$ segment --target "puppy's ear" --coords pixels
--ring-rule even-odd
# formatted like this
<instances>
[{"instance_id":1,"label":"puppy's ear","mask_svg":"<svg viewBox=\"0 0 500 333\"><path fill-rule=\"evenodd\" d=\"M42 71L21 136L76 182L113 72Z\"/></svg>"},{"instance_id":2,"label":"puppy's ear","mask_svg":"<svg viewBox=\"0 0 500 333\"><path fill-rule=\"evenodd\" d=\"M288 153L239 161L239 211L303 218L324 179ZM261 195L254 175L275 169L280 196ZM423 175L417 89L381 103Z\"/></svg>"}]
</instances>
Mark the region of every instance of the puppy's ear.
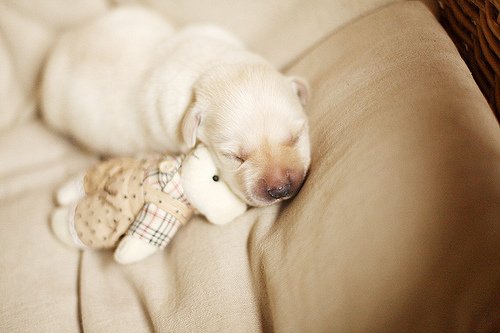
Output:
<instances>
[{"instance_id":1,"label":"puppy's ear","mask_svg":"<svg viewBox=\"0 0 500 333\"><path fill-rule=\"evenodd\" d=\"M193 148L196 145L198 129L201 123L205 108L198 102L194 99L191 103L189 107L184 116L182 124L182 133L183 139L185 143L189 149Z\"/></svg>"},{"instance_id":2,"label":"puppy's ear","mask_svg":"<svg viewBox=\"0 0 500 333\"><path fill-rule=\"evenodd\" d=\"M292 76L289 79L291 83L293 91L298 97L302 105L305 106L309 100L310 96L310 89L309 85L306 80L300 77Z\"/></svg>"}]
</instances>

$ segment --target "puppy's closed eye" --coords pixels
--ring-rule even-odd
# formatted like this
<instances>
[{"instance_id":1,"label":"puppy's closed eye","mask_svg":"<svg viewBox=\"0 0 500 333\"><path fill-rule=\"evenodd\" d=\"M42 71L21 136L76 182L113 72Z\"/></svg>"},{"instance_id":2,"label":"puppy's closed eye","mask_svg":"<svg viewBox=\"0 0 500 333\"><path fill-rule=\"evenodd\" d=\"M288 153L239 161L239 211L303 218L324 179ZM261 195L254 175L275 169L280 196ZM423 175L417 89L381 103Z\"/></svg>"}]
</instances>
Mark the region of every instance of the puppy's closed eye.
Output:
<instances>
[{"instance_id":1,"label":"puppy's closed eye","mask_svg":"<svg viewBox=\"0 0 500 333\"><path fill-rule=\"evenodd\" d=\"M300 138L300 133L298 134L290 134L289 138L288 139L285 143L286 146L290 146L291 147L295 145L296 145Z\"/></svg>"},{"instance_id":2,"label":"puppy's closed eye","mask_svg":"<svg viewBox=\"0 0 500 333\"><path fill-rule=\"evenodd\" d=\"M225 158L236 163L243 164L246 160L247 157L246 156L242 154L238 154L230 152L226 152L222 154Z\"/></svg>"},{"instance_id":3,"label":"puppy's closed eye","mask_svg":"<svg viewBox=\"0 0 500 333\"><path fill-rule=\"evenodd\" d=\"M298 129L289 134L289 136L285 143L284 144L291 147L297 144L297 143L306 129L307 127L306 123L304 122L302 122L298 127Z\"/></svg>"}]
</instances>

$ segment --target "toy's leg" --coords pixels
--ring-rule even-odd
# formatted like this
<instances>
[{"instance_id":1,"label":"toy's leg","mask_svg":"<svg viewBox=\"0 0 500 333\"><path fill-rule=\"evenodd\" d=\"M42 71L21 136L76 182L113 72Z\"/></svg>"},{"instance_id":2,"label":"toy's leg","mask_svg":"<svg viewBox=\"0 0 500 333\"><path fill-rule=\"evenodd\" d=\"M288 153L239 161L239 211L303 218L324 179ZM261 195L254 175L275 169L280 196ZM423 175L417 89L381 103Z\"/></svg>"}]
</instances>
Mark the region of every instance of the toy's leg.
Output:
<instances>
[{"instance_id":1,"label":"toy's leg","mask_svg":"<svg viewBox=\"0 0 500 333\"><path fill-rule=\"evenodd\" d=\"M85 173L83 172L69 180L59 188L56 194L56 200L59 206L65 206L71 203L75 202L79 200L85 196L84 181Z\"/></svg>"},{"instance_id":2,"label":"toy's leg","mask_svg":"<svg viewBox=\"0 0 500 333\"><path fill-rule=\"evenodd\" d=\"M74 231L73 219L74 217L72 213L75 209L75 205L71 205L67 207L61 207L54 209L54 210L51 216L51 227L53 232L57 237L60 240L65 244L74 247L83 248L83 244L76 242L76 241L73 235Z\"/></svg>"},{"instance_id":3,"label":"toy's leg","mask_svg":"<svg viewBox=\"0 0 500 333\"><path fill-rule=\"evenodd\" d=\"M139 239L135 237L127 235L128 236L123 237L114 253L114 258L118 263L123 264L128 264L136 262L141 260L151 255L161 248Z\"/></svg>"}]
</instances>

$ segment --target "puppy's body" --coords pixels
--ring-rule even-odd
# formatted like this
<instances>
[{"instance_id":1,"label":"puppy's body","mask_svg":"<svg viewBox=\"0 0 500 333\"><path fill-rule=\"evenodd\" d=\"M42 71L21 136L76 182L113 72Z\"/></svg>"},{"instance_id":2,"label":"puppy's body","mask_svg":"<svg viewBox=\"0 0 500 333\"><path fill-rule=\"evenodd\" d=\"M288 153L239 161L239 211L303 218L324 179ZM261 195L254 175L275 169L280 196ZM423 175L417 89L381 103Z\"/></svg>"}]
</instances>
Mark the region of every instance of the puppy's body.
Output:
<instances>
[{"instance_id":1,"label":"puppy's body","mask_svg":"<svg viewBox=\"0 0 500 333\"><path fill-rule=\"evenodd\" d=\"M192 27L176 33L165 20L148 11L127 7L113 12L92 24L66 34L61 38L48 61L43 84L43 111L46 121L60 131L70 135L93 150L106 154L130 154L144 150L166 151L174 153L185 149L178 128L185 111L191 101L193 85L201 73L215 62L241 53L238 42L221 30L210 27ZM157 112L163 108L167 112Z\"/></svg>"},{"instance_id":2,"label":"puppy's body","mask_svg":"<svg viewBox=\"0 0 500 333\"><path fill-rule=\"evenodd\" d=\"M265 205L293 195L303 181L310 159L307 123L297 94L303 98L306 93L305 86L280 74L261 58L245 50L237 40L223 30L209 26L188 27L177 32L162 18L147 10L134 7L122 7L88 25L67 33L60 39L48 61L44 77L42 95L42 111L47 122L61 132L73 137L89 148L104 154L132 154L140 151L151 150L173 153L186 152L198 139L206 143L213 152L231 187L250 204ZM241 170L248 158L251 176L244 176ZM268 192L288 183L289 191ZM255 161L276 158L275 164ZM285 151L296 158L279 158ZM290 146L291 141L300 145L297 149ZM267 157L260 156L265 145ZM245 159L240 158L241 152L245 152ZM300 134L300 140L291 139ZM235 158L242 163L235 163Z\"/></svg>"}]
</instances>

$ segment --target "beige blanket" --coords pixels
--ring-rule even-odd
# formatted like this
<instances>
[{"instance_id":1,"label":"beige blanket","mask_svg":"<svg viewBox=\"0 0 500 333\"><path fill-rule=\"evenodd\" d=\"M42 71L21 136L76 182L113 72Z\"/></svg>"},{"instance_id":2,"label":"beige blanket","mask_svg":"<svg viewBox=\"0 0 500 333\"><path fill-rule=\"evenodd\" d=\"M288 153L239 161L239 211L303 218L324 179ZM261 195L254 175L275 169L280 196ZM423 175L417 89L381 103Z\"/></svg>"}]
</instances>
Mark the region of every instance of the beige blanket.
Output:
<instances>
[{"instance_id":1,"label":"beige blanket","mask_svg":"<svg viewBox=\"0 0 500 333\"><path fill-rule=\"evenodd\" d=\"M254 332L258 331L311 332L493 331L500 280L500 190L500 133L498 124L453 44L429 10L418 1L383 5L391 1L373 1L368 5L360 1L274 2L230 2L219 0L193 11L195 1L150 1L179 24L204 19L224 24L279 66L310 79L314 96L307 110L311 121L313 160L309 178L297 197L282 208L254 209L227 226L217 227L198 218L181 230L167 249L138 264L122 267L113 262L111 252L80 252L63 247L49 232L48 215L53 206L53 190L69 175L89 164L94 157L54 133L35 118L37 78L46 53L58 32L105 11L109 4L96 0L34 2L30 1L0 1L0 237L0 332L137 332L162 331Z\"/></svg>"}]
</instances>

